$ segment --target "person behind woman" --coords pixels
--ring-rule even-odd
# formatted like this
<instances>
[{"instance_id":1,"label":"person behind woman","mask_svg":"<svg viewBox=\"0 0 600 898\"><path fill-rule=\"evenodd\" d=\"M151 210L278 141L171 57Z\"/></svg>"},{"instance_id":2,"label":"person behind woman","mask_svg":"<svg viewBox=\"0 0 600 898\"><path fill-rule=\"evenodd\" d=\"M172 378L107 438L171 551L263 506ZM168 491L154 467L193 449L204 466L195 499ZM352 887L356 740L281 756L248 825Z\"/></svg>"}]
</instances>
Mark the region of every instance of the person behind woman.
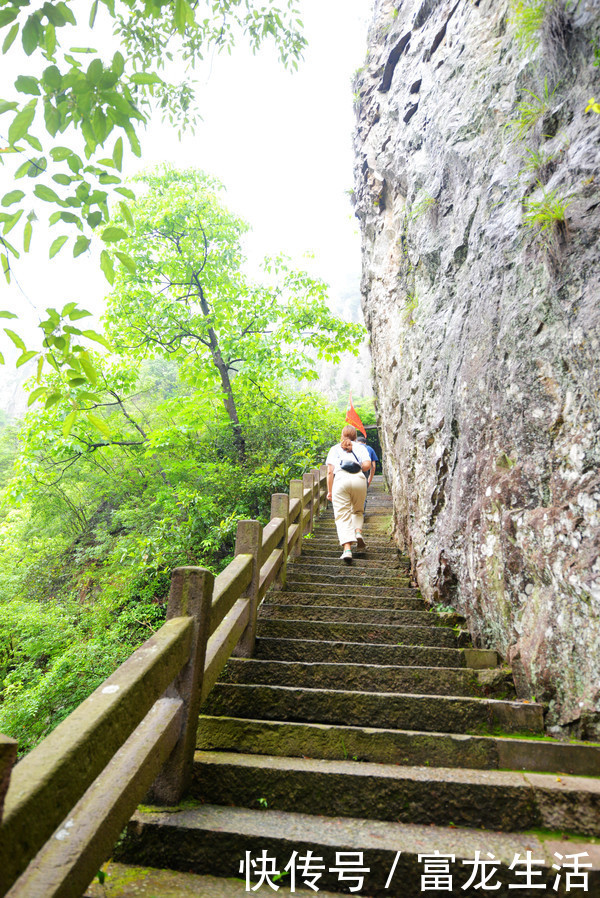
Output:
<instances>
[{"instance_id":1,"label":"person behind woman","mask_svg":"<svg viewBox=\"0 0 600 898\"><path fill-rule=\"evenodd\" d=\"M362 533L367 483L363 472L368 472L371 466L370 456L365 446L356 441L356 429L351 425L346 425L342 431L340 443L331 447L326 460L327 468L328 499L332 499L338 539L343 548L341 559L348 563L352 561L351 544L356 541L358 549L366 548Z\"/></svg>"}]
</instances>

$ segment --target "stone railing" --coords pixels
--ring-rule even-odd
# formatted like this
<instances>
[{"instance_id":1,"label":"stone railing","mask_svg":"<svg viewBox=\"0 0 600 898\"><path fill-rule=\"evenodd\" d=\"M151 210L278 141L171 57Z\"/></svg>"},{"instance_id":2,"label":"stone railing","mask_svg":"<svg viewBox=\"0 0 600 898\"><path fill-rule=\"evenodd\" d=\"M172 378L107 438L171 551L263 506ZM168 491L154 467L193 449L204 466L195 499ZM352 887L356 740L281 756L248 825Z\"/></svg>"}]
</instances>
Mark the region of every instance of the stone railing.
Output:
<instances>
[{"instance_id":1,"label":"stone railing","mask_svg":"<svg viewBox=\"0 0 600 898\"><path fill-rule=\"evenodd\" d=\"M301 537L312 530L313 519L326 505L326 469L324 465L291 482L289 494L273 494L270 522L263 528L259 521L239 521L234 559L217 578L201 567L183 567L173 570L166 623L64 720L47 738L13 767L17 743L0 735L0 896L23 898L79 898L110 853L122 829L142 799L157 804L176 804L185 792L191 776L199 709L231 655L252 656L256 632L257 610L268 588L284 588L288 557L301 553Z\"/></svg>"}]
</instances>

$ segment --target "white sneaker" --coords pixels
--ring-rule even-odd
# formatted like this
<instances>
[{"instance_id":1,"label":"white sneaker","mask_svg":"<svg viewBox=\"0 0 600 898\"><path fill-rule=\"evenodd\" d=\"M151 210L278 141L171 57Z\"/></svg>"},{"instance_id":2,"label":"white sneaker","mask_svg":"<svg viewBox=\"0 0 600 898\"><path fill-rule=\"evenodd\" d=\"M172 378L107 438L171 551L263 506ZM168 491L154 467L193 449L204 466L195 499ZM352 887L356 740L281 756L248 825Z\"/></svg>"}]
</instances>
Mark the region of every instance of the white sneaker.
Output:
<instances>
[{"instance_id":1,"label":"white sneaker","mask_svg":"<svg viewBox=\"0 0 600 898\"><path fill-rule=\"evenodd\" d=\"M363 537L362 532L356 529L355 533L357 546L357 549L362 550L366 549L366 544Z\"/></svg>"},{"instance_id":2,"label":"white sneaker","mask_svg":"<svg viewBox=\"0 0 600 898\"><path fill-rule=\"evenodd\" d=\"M340 557L340 560L342 560L348 564L352 562L352 553L351 549L347 548L349 549L345 549Z\"/></svg>"}]
</instances>

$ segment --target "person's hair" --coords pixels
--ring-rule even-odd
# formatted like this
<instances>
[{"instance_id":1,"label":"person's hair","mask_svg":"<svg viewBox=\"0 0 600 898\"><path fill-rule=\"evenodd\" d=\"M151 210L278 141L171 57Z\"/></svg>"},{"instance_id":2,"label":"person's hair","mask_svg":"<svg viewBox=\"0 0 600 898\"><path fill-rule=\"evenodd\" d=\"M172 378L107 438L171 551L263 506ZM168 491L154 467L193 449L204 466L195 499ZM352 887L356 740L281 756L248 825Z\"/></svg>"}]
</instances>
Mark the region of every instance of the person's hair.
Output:
<instances>
[{"instance_id":1,"label":"person's hair","mask_svg":"<svg viewBox=\"0 0 600 898\"><path fill-rule=\"evenodd\" d=\"M359 442L367 444L367 439L364 435L360 434L357 434L356 439Z\"/></svg>"},{"instance_id":2,"label":"person's hair","mask_svg":"<svg viewBox=\"0 0 600 898\"><path fill-rule=\"evenodd\" d=\"M341 437L341 441L340 446L346 451L350 451L352 447L352 443L356 438L357 432L354 426L350 425L346 425L342 430Z\"/></svg>"}]
</instances>

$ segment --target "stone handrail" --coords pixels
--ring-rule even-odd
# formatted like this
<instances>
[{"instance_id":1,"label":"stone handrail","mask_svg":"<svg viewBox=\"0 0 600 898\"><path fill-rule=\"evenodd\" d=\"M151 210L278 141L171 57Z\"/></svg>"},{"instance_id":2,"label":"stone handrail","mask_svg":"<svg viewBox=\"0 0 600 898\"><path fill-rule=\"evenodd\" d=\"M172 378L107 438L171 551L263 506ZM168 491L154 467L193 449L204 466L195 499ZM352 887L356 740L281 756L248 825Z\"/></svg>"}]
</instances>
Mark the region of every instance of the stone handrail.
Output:
<instances>
[{"instance_id":1,"label":"stone handrail","mask_svg":"<svg viewBox=\"0 0 600 898\"><path fill-rule=\"evenodd\" d=\"M285 587L287 558L301 553L301 537L312 529L313 519L326 504L326 466L291 481L289 494L273 494L270 521L264 528L258 521L238 521L234 560L215 578L206 568L178 567L172 574L166 622L45 739L13 768L17 743L0 735L0 898L79 898L113 847L121 831L142 798L157 804L175 804L181 799L191 779L198 712L231 655L251 656L255 647L257 610L268 589Z\"/></svg>"}]
</instances>

